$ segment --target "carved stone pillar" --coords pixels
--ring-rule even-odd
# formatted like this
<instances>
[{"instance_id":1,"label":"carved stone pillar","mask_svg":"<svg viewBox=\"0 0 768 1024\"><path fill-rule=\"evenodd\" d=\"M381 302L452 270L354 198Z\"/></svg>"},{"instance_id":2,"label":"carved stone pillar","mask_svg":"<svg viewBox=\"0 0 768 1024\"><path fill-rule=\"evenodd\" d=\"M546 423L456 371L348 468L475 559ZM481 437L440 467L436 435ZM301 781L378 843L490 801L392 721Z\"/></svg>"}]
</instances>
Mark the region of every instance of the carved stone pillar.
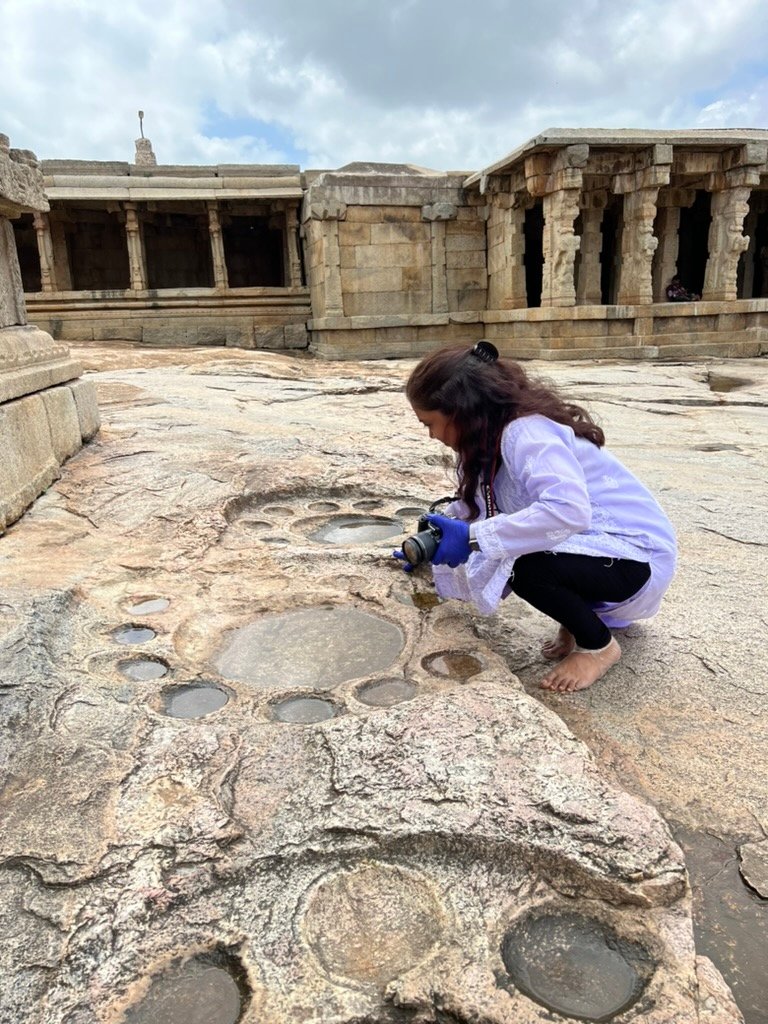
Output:
<instances>
[{"instance_id":1,"label":"carved stone pillar","mask_svg":"<svg viewBox=\"0 0 768 1024\"><path fill-rule=\"evenodd\" d=\"M51 292L56 290L52 241L48 214L36 210L33 215L33 221L36 234L41 272L41 291L46 292Z\"/></svg>"},{"instance_id":2,"label":"carved stone pillar","mask_svg":"<svg viewBox=\"0 0 768 1024\"><path fill-rule=\"evenodd\" d=\"M285 242L287 286L294 288L302 288L302 281L301 260L298 245L298 217L296 205L291 204L286 206L285 213Z\"/></svg>"},{"instance_id":3,"label":"carved stone pillar","mask_svg":"<svg viewBox=\"0 0 768 1024\"><path fill-rule=\"evenodd\" d=\"M652 233L657 210L658 187L638 189L625 194L621 256L621 265L617 303L623 305L650 304L653 300L652 271L654 254L658 245L658 240Z\"/></svg>"},{"instance_id":4,"label":"carved stone pillar","mask_svg":"<svg viewBox=\"0 0 768 1024\"><path fill-rule=\"evenodd\" d=\"M143 242L141 234L141 227L135 203L124 203L126 218L125 227L129 261L130 288L135 291L142 291L147 289L147 280Z\"/></svg>"},{"instance_id":5,"label":"carved stone pillar","mask_svg":"<svg viewBox=\"0 0 768 1024\"><path fill-rule=\"evenodd\" d=\"M525 206L516 202L516 197L509 193L502 193L491 196L487 231L488 237L488 308L501 310L527 307L527 300L524 258L525 252L525 238L524 234Z\"/></svg>"},{"instance_id":6,"label":"carved stone pillar","mask_svg":"<svg viewBox=\"0 0 768 1024\"><path fill-rule=\"evenodd\" d=\"M602 300L601 278L602 224L603 212L608 198L604 193L593 194L588 197L588 203L582 210L582 227L580 251L580 259L576 284L576 301L578 305L600 305Z\"/></svg>"},{"instance_id":7,"label":"carved stone pillar","mask_svg":"<svg viewBox=\"0 0 768 1024\"><path fill-rule=\"evenodd\" d=\"M544 227L543 244L544 263L543 271L541 305L549 307L564 307L576 305L574 273L575 254L579 250L580 240L573 228L580 209L581 191L576 189L564 189L545 196L543 202Z\"/></svg>"},{"instance_id":8,"label":"carved stone pillar","mask_svg":"<svg viewBox=\"0 0 768 1024\"><path fill-rule=\"evenodd\" d=\"M710 301L731 301L737 299L737 270L740 256L748 248L750 239L742 233L745 218L749 210L748 202L751 191L750 186L741 186L714 192L712 196L711 212L712 218L710 226L708 242L709 256L706 267L702 299Z\"/></svg>"},{"instance_id":9,"label":"carved stone pillar","mask_svg":"<svg viewBox=\"0 0 768 1024\"><path fill-rule=\"evenodd\" d=\"M207 202L208 221L215 289L228 289L228 280L223 237L219 214L218 204L215 200Z\"/></svg>"},{"instance_id":10,"label":"carved stone pillar","mask_svg":"<svg viewBox=\"0 0 768 1024\"><path fill-rule=\"evenodd\" d=\"M26 324L26 306L18 261L14 231L9 219L0 214L0 328Z\"/></svg>"},{"instance_id":11,"label":"carved stone pillar","mask_svg":"<svg viewBox=\"0 0 768 1024\"><path fill-rule=\"evenodd\" d=\"M744 223L744 229L749 240L749 244L745 254L744 276L743 277L741 298L752 298L754 287L756 244L756 232L758 217L758 210L750 205L750 209Z\"/></svg>"},{"instance_id":12,"label":"carved stone pillar","mask_svg":"<svg viewBox=\"0 0 768 1024\"><path fill-rule=\"evenodd\" d=\"M659 208L656 222L658 233L658 246L653 265L652 283L653 287L653 302L666 302L666 288L676 273L679 249L680 206L666 206Z\"/></svg>"}]
</instances>

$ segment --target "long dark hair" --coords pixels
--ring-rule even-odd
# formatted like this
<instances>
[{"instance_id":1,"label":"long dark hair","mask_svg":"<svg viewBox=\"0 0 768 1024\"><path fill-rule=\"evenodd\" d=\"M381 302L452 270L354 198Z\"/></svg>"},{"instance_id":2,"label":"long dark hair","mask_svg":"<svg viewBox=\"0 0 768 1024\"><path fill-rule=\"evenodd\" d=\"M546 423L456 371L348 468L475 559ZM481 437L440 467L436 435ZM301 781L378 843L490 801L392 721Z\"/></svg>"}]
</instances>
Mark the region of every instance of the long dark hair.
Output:
<instances>
[{"instance_id":1,"label":"long dark hair","mask_svg":"<svg viewBox=\"0 0 768 1024\"><path fill-rule=\"evenodd\" d=\"M474 348L448 347L434 351L421 360L410 375L406 385L406 396L415 410L438 411L450 418L458 433L459 497L467 504L474 520L480 513L475 497L479 481L490 476L498 465L501 434L507 423L521 416L538 413L571 428L577 436L585 438L600 448L605 442L604 434L585 409L562 399L553 387L529 377L518 363L508 359L497 359L495 349L484 342Z\"/></svg>"}]
</instances>

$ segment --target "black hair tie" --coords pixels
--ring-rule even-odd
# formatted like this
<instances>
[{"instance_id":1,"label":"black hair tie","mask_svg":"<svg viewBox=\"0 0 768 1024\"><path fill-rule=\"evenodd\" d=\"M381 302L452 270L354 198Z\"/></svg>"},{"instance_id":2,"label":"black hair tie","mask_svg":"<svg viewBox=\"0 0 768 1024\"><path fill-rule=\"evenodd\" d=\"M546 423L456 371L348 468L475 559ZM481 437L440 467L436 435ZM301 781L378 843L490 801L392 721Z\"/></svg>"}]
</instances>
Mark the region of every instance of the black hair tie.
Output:
<instances>
[{"instance_id":1,"label":"black hair tie","mask_svg":"<svg viewBox=\"0 0 768 1024\"><path fill-rule=\"evenodd\" d=\"M489 364L494 362L498 359L499 355L498 349L490 342L485 340L481 340L475 344L473 348L470 350L470 354L485 363Z\"/></svg>"}]
</instances>

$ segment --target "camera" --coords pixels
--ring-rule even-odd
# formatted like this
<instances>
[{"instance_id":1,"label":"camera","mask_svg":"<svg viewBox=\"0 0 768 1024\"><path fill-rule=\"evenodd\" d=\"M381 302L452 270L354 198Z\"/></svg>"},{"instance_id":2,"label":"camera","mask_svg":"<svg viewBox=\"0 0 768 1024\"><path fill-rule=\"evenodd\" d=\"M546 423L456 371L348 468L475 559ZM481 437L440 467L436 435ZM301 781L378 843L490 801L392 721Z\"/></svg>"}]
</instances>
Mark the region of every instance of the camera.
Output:
<instances>
[{"instance_id":1,"label":"camera","mask_svg":"<svg viewBox=\"0 0 768 1024\"><path fill-rule=\"evenodd\" d=\"M436 551L442 536L442 531L436 526L430 523L425 512L419 517L417 525L417 532L405 540L402 545L402 551L408 563L414 566L431 561ZM444 497L433 502L429 507L429 513L433 513L442 505L456 500L452 497Z\"/></svg>"}]
</instances>

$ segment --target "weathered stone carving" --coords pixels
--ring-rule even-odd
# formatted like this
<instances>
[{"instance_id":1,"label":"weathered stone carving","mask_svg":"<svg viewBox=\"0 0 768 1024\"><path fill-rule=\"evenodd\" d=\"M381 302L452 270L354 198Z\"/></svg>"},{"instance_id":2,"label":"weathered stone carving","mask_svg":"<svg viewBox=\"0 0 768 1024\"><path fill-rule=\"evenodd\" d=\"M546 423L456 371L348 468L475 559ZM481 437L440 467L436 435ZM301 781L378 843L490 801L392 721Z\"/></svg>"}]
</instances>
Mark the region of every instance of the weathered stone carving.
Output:
<instances>
[{"instance_id":1,"label":"weathered stone carving","mask_svg":"<svg viewBox=\"0 0 768 1024\"><path fill-rule=\"evenodd\" d=\"M709 235L709 256L705 276L703 296L705 300L728 301L737 298L736 282L739 257L749 246L750 238L742 234L743 224L749 210L748 202L751 191L751 187L743 186L716 191L712 197L712 219Z\"/></svg>"}]
</instances>

